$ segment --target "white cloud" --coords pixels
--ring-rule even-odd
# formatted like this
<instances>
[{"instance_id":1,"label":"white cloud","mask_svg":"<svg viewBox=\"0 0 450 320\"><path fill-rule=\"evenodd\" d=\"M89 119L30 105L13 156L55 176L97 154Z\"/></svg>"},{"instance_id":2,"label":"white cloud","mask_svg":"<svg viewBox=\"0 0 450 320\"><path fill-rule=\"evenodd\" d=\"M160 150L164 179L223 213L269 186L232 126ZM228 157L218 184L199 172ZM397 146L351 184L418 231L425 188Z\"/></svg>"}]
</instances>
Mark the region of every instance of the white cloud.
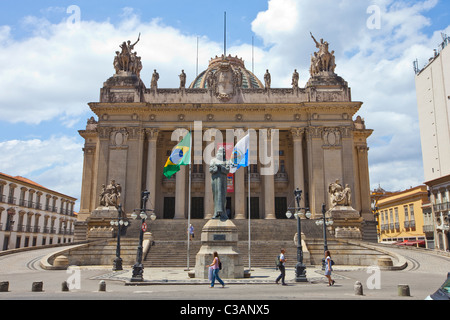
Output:
<instances>
[{"instance_id":1,"label":"white cloud","mask_svg":"<svg viewBox=\"0 0 450 320\"><path fill-rule=\"evenodd\" d=\"M192 81L195 74L196 49L197 37L184 35L178 30L161 24L159 19L143 22L129 8L124 11L123 20L116 26L109 22L80 21L79 27L73 28L64 21L54 25L46 19L29 16L24 18L22 24L33 31L33 37L17 41L12 38L9 26L0 27L0 43L3 47L0 51L0 88L0 111L3 120L15 123L39 124L43 121L61 119L70 124L88 110L86 103L98 100L99 90L105 80L114 74L112 63L114 54L124 40L135 40L141 32L141 40L135 49L142 58L144 67L142 74L144 82L149 83L153 69L158 69L161 76L160 86L176 87L178 74L184 69ZM219 45L204 38L200 39L202 45L199 60L206 69L207 63L212 55L220 52Z\"/></svg>"},{"instance_id":2,"label":"white cloud","mask_svg":"<svg viewBox=\"0 0 450 320\"><path fill-rule=\"evenodd\" d=\"M271 70L273 87L289 87L293 70L299 69L302 86L308 81L310 56L316 49L309 32L313 32L317 39L323 38L330 43L330 49L336 51L337 73L347 80L352 88L353 99L365 102L360 112L365 119L367 127L376 130L369 140L372 188L381 182L382 188L396 190L422 183L423 175L412 62L417 58L424 64L440 40L438 31L430 38L420 31L431 23L424 13L436 5L437 0L419 1L368 0L320 0L269 0L267 10L259 13L252 23L252 30L263 40L264 48L255 48L255 73L261 80L266 69ZM25 17L21 23L34 33L31 38L14 40L9 26L0 26L0 113L4 121L36 124L50 120L62 122L69 127L89 112L87 102L98 101L100 87L114 72L112 64L114 53L125 39L134 41L141 32L141 42L135 47L143 62L142 78L148 86L154 68L160 73L159 87L178 87L178 74L184 69L188 77L188 84L195 78L197 35L188 35L173 27L164 25L160 19L144 21L130 8L123 10L122 21L115 25L108 21L99 22L82 20L78 28L71 27L63 21L55 24L44 18ZM79 194L82 168L82 153L77 138L53 138L46 140L9 141L0 143L0 151L8 150L8 156L2 160L1 170L11 174L27 174L43 180L38 182L56 190L59 186L69 194ZM222 45L204 37L200 37L199 72L206 69L209 59L222 52ZM379 5L381 12L381 29L367 29L367 8L373 4ZM250 44L241 44L228 48L228 52L243 58L250 70L252 57ZM37 154L29 160L30 150ZM64 145L74 147L67 152Z\"/></svg>"},{"instance_id":3,"label":"white cloud","mask_svg":"<svg viewBox=\"0 0 450 320\"><path fill-rule=\"evenodd\" d=\"M0 162L0 172L15 176L23 176L47 188L79 199L79 195L81 191L81 178L83 158L82 148L83 144L72 137L63 136L59 137L54 136L47 140L34 139L30 140L13 140L0 142L0 154L2 154L2 159Z\"/></svg>"},{"instance_id":4,"label":"white cloud","mask_svg":"<svg viewBox=\"0 0 450 320\"><path fill-rule=\"evenodd\" d=\"M253 31L262 38L267 46L265 58L266 64L270 64L273 82L289 87L292 69L299 68L303 85L309 77L309 57L316 49L309 33L311 31L317 39L323 38L330 43L330 49L336 52L337 73L347 80L352 89L352 99L364 102L359 114L365 118L367 127L375 130L369 141L369 158L372 189L380 183L384 189L398 190L423 183L423 172L414 77L412 63L416 58L425 63L439 42L440 35L438 31L430 38L422 32L423 28L429 26L431 22L424 14L437 5L437 0L418 1L368 0L360 1L338 0L323 0L319 2L312 0L270 0L268 10L259 14L252 24ZM380 10L380 29L368 29L367 21L371 15L367 13L367 7L376 4ZM280 25L295 26L292 28L280 29Z\"/></svg>"}]
</instances>

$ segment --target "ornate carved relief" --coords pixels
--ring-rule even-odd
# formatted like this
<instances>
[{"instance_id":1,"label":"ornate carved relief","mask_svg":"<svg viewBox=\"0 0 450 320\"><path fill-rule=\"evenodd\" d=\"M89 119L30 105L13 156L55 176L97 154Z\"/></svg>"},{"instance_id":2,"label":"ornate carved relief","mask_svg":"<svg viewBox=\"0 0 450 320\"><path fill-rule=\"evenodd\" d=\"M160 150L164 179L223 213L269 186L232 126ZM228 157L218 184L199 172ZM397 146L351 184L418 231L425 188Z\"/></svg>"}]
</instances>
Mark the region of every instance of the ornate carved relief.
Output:
<instances>
[{"instance_id":1,"label":"ornate carved relief","mask_svg":"<svg viewBox=\"0 0 450 320\"><path fill-rule=\"evenodd\" d=\"M210 73L208 77L208 87L212 89L216 97L223 102L229 101L236 93L236 89L237 85L240 81L240 75L238 72L234 72L229 61L224 60L220 65L218 70L213 73Z\"/></svg>"},{"instance_id":2,"label":"ornate carved relief","mask_svg":"<svg viewBox=\"0 0 450 320\"><path fill-rule=\"evenodd\" d=\"M324 128L323 133L323 146L326 147L332 147L341 146L341 133L340 128Z\"/></svg>"},{"instance_id":3,"label":"ornate carved relief","mask_svg":"<svg viewBox=\"0 0 450 320\"><path fill-rule=\"evenodd\" d=\"M145 131L147 135L148 140L156 140L158 139L159 131L158 129L152 128L147 128L149 129L145 129Z\"/></svg>"},{"instance_id":4,"label":"ornate carved relief","mask_svg":"<svg viewBox=\"0 0 450 320\"><path fill-rule=\"evenodd\" d=\"M305 129L303 128L292 128L291 131L292 136L293 140L299 140L303 138L303 133L304 135Z\"/></svg>"},{"instance_id":5,"label":"ornate carved relief","mask_svg":"<svg viewBox=\"0 0 450 320\"><path fill-rule=\"evenodd\" d=\"M127 129L125 128L106 128L110 130L109 140L111 148L112 147L121 147L127 144L127 142L129 137L129 133Z\"/></svg>"},{"instance_id":6,"label":"ornate carved relief","mask_svg":"<svg viewBox=\"0 0 450 320\"><path fill-rule=\"evenodd\" d=\"M324 129L323 127L309 127L307 128L306 129L307 136L309 139L313 138L317 138L321 139L322 137L322 133Z\"/></svg>"}]
</instances>

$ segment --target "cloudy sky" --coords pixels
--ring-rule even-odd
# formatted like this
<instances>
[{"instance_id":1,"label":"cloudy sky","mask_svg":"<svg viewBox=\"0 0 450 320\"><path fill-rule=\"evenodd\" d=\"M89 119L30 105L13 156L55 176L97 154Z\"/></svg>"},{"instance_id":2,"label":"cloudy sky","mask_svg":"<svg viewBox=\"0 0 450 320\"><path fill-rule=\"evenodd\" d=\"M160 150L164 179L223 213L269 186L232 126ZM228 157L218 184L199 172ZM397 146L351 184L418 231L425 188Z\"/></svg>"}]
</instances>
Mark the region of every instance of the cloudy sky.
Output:
<instances>
[{"instance_id":1,"label":"cloudy sky","mask_svg":"<svg viewBox=\"0 0 450 320\"><path fill-rule=\"evenodd\" d=\"M365 119L367 127L375 130L369 141L371 187L381 186L388 190L400 190L424 183L413 67L413 62L416 58L422 68L441 42L441 31L450 35L450 4L448 0L231 0L227 1L211 0L181 1L161 0L111 1L39 0L1 0L0 21L0 172L27 177L49 188L79 198L81 187L83 140L76 131L85 128L86 120L93 115L86 103L99 101L99 91L104 81L115 73L111 62L119 44L125 40L135 40L141 32L141 41L136 49L143 62L142 78L148 87L153 69L158 69L160 76L159 87L174 88L178 86L178 75L183 68L190 84L196 73L197 38L199 42L199 71L206 69L209 59L223 52L223 15L227 11L227 52L245 59L248 70L252 68L252 37L255 45L254 72L261 80L266 69L271 70L273 87L289 87L293 69L299 69L301 86L308 80L310 56L316 49L309 35L310 30L318 39L325 38L336 53L337 72L352 86L352 100L365 102L359 113Z\"/></svg>"}]
</instances>

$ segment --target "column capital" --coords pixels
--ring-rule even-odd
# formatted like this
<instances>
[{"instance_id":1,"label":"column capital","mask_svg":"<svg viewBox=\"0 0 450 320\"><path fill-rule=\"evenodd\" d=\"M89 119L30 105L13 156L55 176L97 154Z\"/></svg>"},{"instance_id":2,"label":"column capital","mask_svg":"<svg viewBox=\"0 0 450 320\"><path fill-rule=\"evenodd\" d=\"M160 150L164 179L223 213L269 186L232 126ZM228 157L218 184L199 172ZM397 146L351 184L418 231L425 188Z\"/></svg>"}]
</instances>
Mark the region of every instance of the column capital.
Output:
<instances>
[{"instance_id":1,"label":"column capital","mask_svg":"<svg viewBox=\"0 0 450 320\"><path fill-rule=\"evenodd\" d=\"M291 128L291 132L293 140L301 140L303 137L305 130L304 128Z\"/></svg>"},{"instance_id":2,"label":"column capital","mask_svg":"<svg viewBox=\"0 0 450 320\"><path fill-rule=\"evenodd\" d=\"M159 134L159 130L155 128L146 128L145 131L145 133L148 139L151 140L157 140Z\"/></svg>"}]
</instances>

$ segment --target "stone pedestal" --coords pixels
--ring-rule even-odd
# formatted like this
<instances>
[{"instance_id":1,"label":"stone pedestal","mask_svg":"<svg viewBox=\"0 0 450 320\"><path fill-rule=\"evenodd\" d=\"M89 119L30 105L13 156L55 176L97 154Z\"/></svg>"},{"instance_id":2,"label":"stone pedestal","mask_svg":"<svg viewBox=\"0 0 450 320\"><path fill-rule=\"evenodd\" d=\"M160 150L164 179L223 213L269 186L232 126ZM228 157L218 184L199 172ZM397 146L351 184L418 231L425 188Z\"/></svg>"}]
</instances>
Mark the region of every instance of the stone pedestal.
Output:
<instances>
[{"instance_id":1,"label":"stone pedestal","mask_svg":"<svg viewBox=\"0 0 450 320\"><path fill-rule=\"evenodd\" d=\"M239 254L237 246L238 242L238 232L237 228L232 221L228 220L224 221L220 221L219 219L214 219L207 222L203 228L201 236L202 245L196 257L195 274L195 278L208 279L208 268L205 266L212 263L213 259L213 252L216 250L222 263L222 269L219 276L223 279L231 279L244 278L244 267Z\"/></svg>"},{"instance_id":2,"label":"stone pedestal","mask_svg":"<svg viewBox=\"0 0 450 320\"><path fill-rule=\"evenodd\" d=\"M358 211L348 206L336 206L327 212L327 216L333 220L332 232L337 239L354 239L358 240L362 239L361 227L363 220Z\"/></svg>"},{"instance_id":3,"label":"stone pedestal","mask_svg":"<svg viewBox=\"0 0 450 320\"><path fill-rule=\"evenodd\" d=\"M110 221L114 219L117 220L118 216L118 212L117 208L113 207L97 207L86 220L87 224L87 239L94 239L111 238L115 237L115 229L111 226Z\"/></svg>"}]
</instances>

